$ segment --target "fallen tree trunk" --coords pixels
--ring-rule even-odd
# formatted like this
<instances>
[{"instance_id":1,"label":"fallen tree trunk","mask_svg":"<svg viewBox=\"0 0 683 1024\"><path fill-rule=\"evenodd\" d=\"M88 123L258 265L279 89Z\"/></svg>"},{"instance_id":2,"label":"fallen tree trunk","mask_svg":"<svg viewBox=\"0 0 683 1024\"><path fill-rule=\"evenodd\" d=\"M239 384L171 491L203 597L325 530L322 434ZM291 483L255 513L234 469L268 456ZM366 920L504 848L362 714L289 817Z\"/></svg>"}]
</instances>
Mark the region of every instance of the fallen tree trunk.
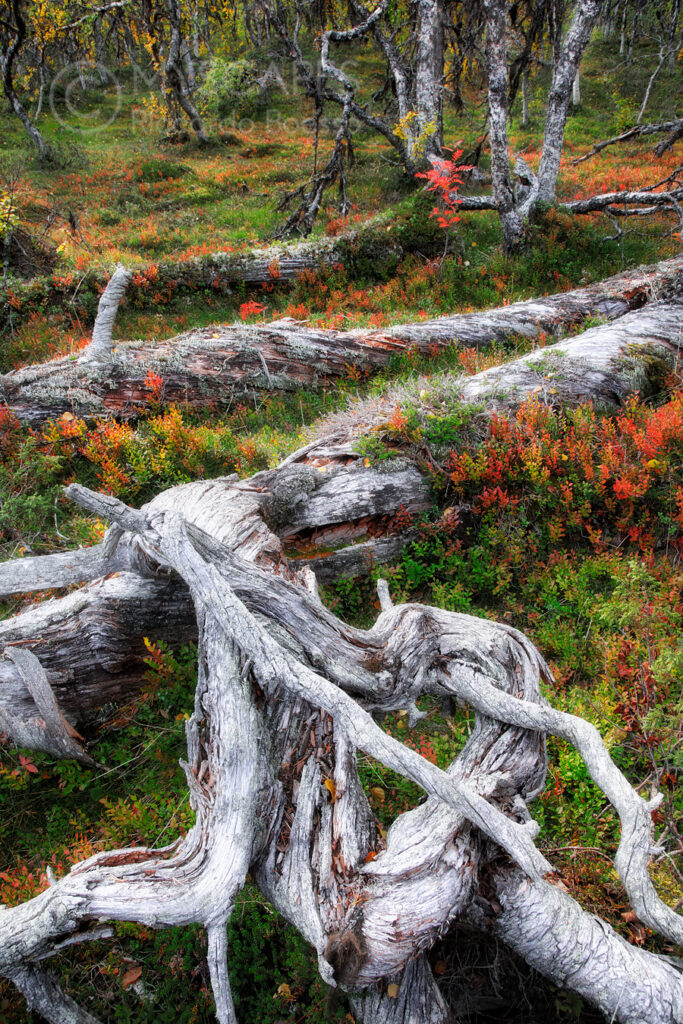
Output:
<instances>
[{"instance_id":1,"label":"fallen tree trunk","mask_svg":"<svg viewBox=\"0 0 683 1024\"><path fill-rule=\"evenodd\" d=\"M266 286L270 289L295 281L298 275L307 271L317 273L321 268L342 265L350 276L382 280L392 275L401 259L416 251L427 257L443 253L443 240L401 218L379 215L362 224L341 234L293 243L279 243L243 251L221 251L178 259L162 259L154 263L130 268L131 278L127 291L128 301L139 306L152 301L158 304L183 294L191 294L203 291L209 294L232 294L233 288ZM81 281L57 277L36 278L27 283L15 280L0 288L0 330L13 330L38 302L48 305L53 313L62 308L70 314L77 314L86 324L91 314L93 293L104 290L107 284L106 275L94 273Z\"/></svg>"},{"instance_id":2,"label":"fallen tree trunk","mask_svg":"<svg viewBox=\"0 0 683 1024\"><path fill-rule=\"evenodd\" d=\"M374 331L358 330L346 332L318 329L287 319L258 326L237 325L196 330L161 343L130 342L118 345L108 360L89 361L63 358L38 366L23 368L0 378L0 400L21 419L33 424L68 412L80 416L108 415L131 420L149 406L150 392L146 381L150 371L163 379L161 400L196 409L210 402L228 406L236 397L266 390L297 391L301 386L320 387L340 377L368 374L387 365L391 357L413 346L424 353L452 343L474 346L549 333L561 335L592 316L616 318L649 302L663 291L674 288L683 267L683 256L652 266L623 273L597 285L479 313L461 314Z\"/></svg>"},{"instance_id":3,"label":"fallen tree trunk","mask_svg":"<svg viewBox=\"0 0 683 1024\"><path fill-rule=\"evenodd\" d=\"M431 504L429 483L414 466L391 462L381 471L367 466L354 447L356 437L389 422L403 394L391 392L383 398L354 403L351 409L326 419L320 438L286 460L278 470L263 472L244 482L234 477L188 485L165 492L145 507L149 515L161 514L182 493L184 515L189 522L209 521L221 543L237 534L240 550L257 564L313 569L322 582L366 572L369 564L393 560L411 538L404 528L405 516L424 512ZM161 579L136 540L120 541L116 530L101 544L86 550L22 559L0 565L0 595L57 588L122 572L76 595L39 605L0 625L0 644L24 642L38 631L42 638L41 656L65 711L85 723L105 702L125 699L139 681L145 652L142 637L181 642L196 634L188 596L173 580ZM680 304L653 303L638 311L469 378L431 381L419 399L426 410L441 411L445 393L450 404L462 400L478 417L517 406L532 396L550 404L573 405L589 400L606 407L619 406L630 394L654 394L680 356ZM0 665L0 706L7 715L23 713L29 697L14 665ZM249 586L239 595L249 604Z\"/></svg>"},{"instance_id":4,"label":"fallen tree trunk","mask_svg":"<svg viewBox=\"0 0 683 1024\"><path fill-rule=\"evenodd\" d=\"M448 402L456 400L469 405L481 415L514 409L532 397L555 407L571 406L590 401L600 407L613 409L637 392L645 399L659 393L668 374L678 366L683 338L681 334L681 302L656 302L605 324L589 329L578 335L532 351L516 360L493 367L467 378L438 377L421 381L420 403L424 411L440 412L445 396ZM402 388L389 389L380 397L357 402L348 410L328 416L321 430L334 432L337 440L349 442L380 424L390 421L397 404L411 399Z\"/></svg>"},{"instance_id":5,"label":"fallen tree trunk","mask_svg":"<svg viewBox=\"0 0 683 1024\"><path fill-rule=\"evenodd\" d=\"M673 121L645 124L638 124L615 136L597 143L587 152L580 157L576 158L571 161L573 167L589 159L609 146L656 134L667 134L669 138L656 146L654 151L657 156L662 156L665 151L670 148L683 132L683 119Z\"/></svg>"}]
</instances>

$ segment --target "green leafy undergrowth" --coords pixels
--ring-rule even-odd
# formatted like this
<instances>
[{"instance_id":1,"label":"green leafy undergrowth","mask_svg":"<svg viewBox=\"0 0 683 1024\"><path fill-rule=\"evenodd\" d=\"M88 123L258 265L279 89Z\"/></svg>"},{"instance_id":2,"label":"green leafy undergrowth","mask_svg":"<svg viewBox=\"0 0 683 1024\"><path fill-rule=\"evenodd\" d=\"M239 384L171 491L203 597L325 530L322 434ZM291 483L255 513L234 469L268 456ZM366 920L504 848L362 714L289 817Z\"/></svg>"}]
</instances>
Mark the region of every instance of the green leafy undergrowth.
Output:
<instances>
[{"instance_id":1,"label":"green leafy undergrowth","mask_svg":"<svg viewBox=\"0 0 683 1024\"><path fill-rule=\"evenodd\" d=\"M44 753L16 750L10 745L0 746L0 803L0 840L8 869L0 873L0 901L13 906L47 886L43 865L50 862L57 874L100 848L105 849L175 837L179 831L185 831L194 818L188 806L186 784L177 760L184 752L184 722L192 709L196 679L196 649L190 645L173 655L148 640L147 681L142 691L127 704L108 713L106 707L101 711L102 720L89 737L89 752L97 764L88 768L71 761L55 761Z\"/></svg>"},{"instance_id":2,"label":"green leafy undergrowth","mask_svg":"<svg viewBox=\"0 0 683 1024\"><path fill-rule=\"evenodd\" d=\"M344 391L319 393L303 391L292 397L267 396L238 403L226 414L209 410L201 418L176 407L162 408L159 401L162 378L151 374L148 379L150 402L147 414L135 425L103 419L94 425L69 413L39 428L27 429L7 410L0 410L0 546L8 557L19 554L41 553L62 545L71 547L99 539L106 524L82 515L63 496L63 486L73 481L110 493L137 506L167 487L202 478L210 478L236 472L244 476L273 465L300 444L300 429L325 410L332 410L341 403Z\"/></svg>"},{"instance_id":3,"label":"green leafy undergrowth","mask_svg":"<svg viewBox=\"0 0 683 1024\"><path fill-rule=\"evenodd\" d=\"M613 416L598 414L592 406L556 411L533 400L507 421L497 417L472 429L465 419L446 417L435 427L398 408L382 442L426 460L430 444L424 438L453 430L457 445L432 465L440 510L427 520L407 523L417 532L398 565L374 570L388 580L395 600L426 600L452 610L503 620L528 633L549 662L553 676L546 693L554 706L586 718L600 728L614 761L646 796L654 785L665 797L654 818L658 833L668 838L669 857L657 857L651 868L655 884L674 905L683 895L676 837L680 835L683 809L680 787L682 728L683 647L680 640L683 611L683 394L677 385L656 407L634 399ZM549 784L532 809L541 826L541 838L574 893L641 943L646 938L642 926L633 920L610 861L618 840L618 821L576 752L564 743L551 738ZM339 583L336 594L352 609L353 587Z\"/></svg>"},{"instance_id":4,"label":"green leafy undergrowth","mask_svg":"<svg viewBox=\"0 0 683 1024\"><path fill-rule=\"evenodd\" d=\"M140 925L118 922L113 939L80 945L51 961L51 966L76 998L87 998L87 1008L101 1020L130 1024L213 1024L215 1013L206 958L206 932L199 925L158 931ZM336 1007L330 1004L330 989L321 981L311 948L262 897L254 885L249 882L238 897L228 928L231 990L239 1020L271 1024L287 1019L309 1024L344 1020L345 1002ZM25 1017L8 1015L6 1024L23 1024ZM0 988L0 1010L4 997Z\"/></svg>"},{"instance_id":5,"label":"green leafy undergrowth","mask_svg":"<svg viewBox=\"0 0 683 1024\"><path fill-rule=\"evenodd\" d=\"M407 712L402 710L387 715L381 724L387 732L443 770L447 769L465 743L471 731L473 719L469 708L460 709L450 702L439 702L429 696L418 700L418 706L425 716L414 727L410 728ZM366 754L358 753L359 776L383 834L398 816L416 805L425 796L418 786Z\"/></svg>"}]
</instances>

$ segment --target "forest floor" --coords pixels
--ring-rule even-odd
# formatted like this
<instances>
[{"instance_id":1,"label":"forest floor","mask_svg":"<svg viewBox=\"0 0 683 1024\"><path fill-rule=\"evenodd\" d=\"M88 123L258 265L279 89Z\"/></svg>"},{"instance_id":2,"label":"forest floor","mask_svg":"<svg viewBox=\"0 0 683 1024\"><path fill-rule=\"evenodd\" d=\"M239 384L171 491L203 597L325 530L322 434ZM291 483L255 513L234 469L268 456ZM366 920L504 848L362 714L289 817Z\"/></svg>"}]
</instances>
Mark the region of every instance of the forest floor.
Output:
<instances>
[{"instance_id":1,"label":"forest floor","mask_svg":"<svg viewBox=\"0 0 683 1024\"><path fill-rule=\"evenodd\" d=\"M159 266L267 244L284 216L275 209L280 195L305 181L315 145L309 110L293 91L280 93L252 121L227 125L215 146L161 145L149 97L131 88L119 97L101 95L92 103L103 129L72 134L48 112L43 125L62 156L62 168L36 168L13 121L0 117L5 146L0 168L15 202L20 229L37 244L0 287L3 330L0 371L80 349L88 342L101 277L119 261L133 268L141 285L116 320L118 338L164 338L197 325L288 316L335 328L386 324L487 307L573 287L680 252L681 237L670 217L636 218L619 240L601 217L575 219L552 210L539 222L529 252L513 261L503 257L494 214L462 215L445 258L412 253L387 277L322 267L290 283L222 291L157 288ZM395 600L420 600L505 621L527 633L550 663L555 679L546 694L554 705L598 724L616 762L644 792L656 779L666 798L657 825L680 837L683 686L683 378L671 375L654 404L634 400L611 418L589 407L561 413L526 404L507 427L495 419L485 431L472 429L460 410L447 408L422 427L409 403L396 411L389 440L415 458L426 443L444 454L434 481L434 508L398 564L382 568ZM148 415L134 425L85 422L69 415L29 431L0 408L0 556L6 558L88 543L102 535L104 524L72 509L62 497L63 484L77 480L138 505L171 484L235 471L245 476L276 462L303 443L313 422L353 400L402 380L416 392L419 375L467 374L511 358L525 345L476 352L455 348L427 359L408 352L370 383L350 369L348 379L322 393L245 400L228 411L208 410L200 416L164 406L160 384L151 379ZM149 644L149 686L139 699L107 716L92 741L93 770L0 746L0 902L13 905L44 888L46 863L58 874L97 849L169 841L192 822L179 759L194 688L193 650L163 651ZM213 1009L198 929L159 932L122 923L113 942L76 947L54 962L71 992L105 1022L209 1022ZM548 789L531 808L542 829L539 840L571 892L639 945L653 939L630 911L612 863L618 823L574 750L553 739ZM570 116L559 190L561 198L647 185L666 177L679 161L678 148L657 160L648 141L610 150L575 167L571 160L632 123L647 76L644 63L625 70L612 46L597 41L584 62L582 106ZM242 896L230 927L231 977L239 1018L244 1024L328 1021L327 993L305 944L250 887ZM330 199L315 232L332 236L381 214L417 224L440 243L431 205L399 171L386 147L360 132L348 184L354 210L340 219ZM527 994L523 1020L594 1021L581 1001L538 980L504 974L495 950L472 947L469 969L473 993L488 993L469 1021L512 1020L510 985ZM404 715L390 716L384 727L444 768L469 735L467 708L450 718L430 705L428 718L411 731ZM418 789L367 758L362 769L372 807L383 827L420 797ZM369 580L341 580L324 595L337 613L365 625L377 603ZM512 120L512 144L532 165L539 157L543 79L536 84L529 127ZM683 900L683 861L663 857L652 866L653 881L670 904ZM467 149L482 135L483 105L466 117L447 112L447 141ZM681 74L657 82L647 118L671 119L680 105ZM0 984L0 1019L22 1024L30 1020L10 989ZM446 942L432 953L435 970L447 989L454 948ZM377 67L359 51L356 71L370 89ZM382 461L388 449L378 440L365 443L365 458ZM473 509L466 527L450 513L461 502ZM2 615L14 614L22 600L4 602Z\"/></svg>"}]
</instances>

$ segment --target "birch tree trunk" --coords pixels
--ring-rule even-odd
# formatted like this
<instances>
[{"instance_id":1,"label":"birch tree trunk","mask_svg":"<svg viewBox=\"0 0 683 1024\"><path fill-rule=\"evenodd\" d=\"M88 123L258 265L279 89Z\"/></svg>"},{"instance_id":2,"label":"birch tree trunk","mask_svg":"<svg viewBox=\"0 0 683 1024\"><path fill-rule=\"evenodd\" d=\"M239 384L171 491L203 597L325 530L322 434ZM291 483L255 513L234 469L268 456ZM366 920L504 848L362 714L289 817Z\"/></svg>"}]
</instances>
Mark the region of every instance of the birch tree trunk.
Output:
<instances>
[{"instance_id":1,"label":"birch tree trunk","mask_svg":"<svg viewBox=\"0 0 683 1024\"><path fill-rule=\"evenodd\" d=\"M559 42L560 26L556 26L552 81L547 103L543 145L538 175L534 174L525 162L518 160L516 172L522 183L521 188L513 188L507 135L508 99L507 29L508 5L500 0L483 0L486 19L486 65L488 81L489 131L491 150L492 199L501 221L504 249L511 254L523 246L525 239L525 223L532 218L540 202L549 203L554 201L569 102L573 85L577 79L580 62L601 9L600 0L580 0L576 3L571 24L563 40ZM462 208L475 208L475 198Z\"/></svg>"},{"instance_id":2,"label":"birch tree trunk","mask_svg":"<svg viewBox=\"0 0 683 1024\"><path fill-rule=\"evenodd\" d=\"M171 31L168 54L165 65L165 75L167 83L179 106L185 113L199 142L205 144L209 142L203 122L190 96L190 88L186 80L182 60L182 48L183 42L188 46L182 35L182 16L178 0L167 0L167 6Z\"/></svg>"},{"instance_id":3,"label":"birch tree trunk","mask_svg":"<svg viewBox=\"0 0 683 1024\"><path fill-rule=\"evenodd\" d=\"M418 163L427 156L440 154L443 140L442 82L444 70L444 12L442 0L419 0L418 11L418 28L415 82L415 99L421 154L416 161Z\"/></svg>"},{"instance_id":4,"label":"birch tree trunk","mask_svg":"<svg viewBox=\"0 0 683 1024\"><path fill-rule=\"evenodd\" d=\"M542 153L538 174L538 201L553 202L561 158L569 97L573 83L579 71L580 62L602 7L600 0L580 0L576 5L571 25L563 41L559 58L553 69L553 76L548 100Z\"/></svg>"},{"instance_id":5,"label":"birch tree trunk","mask_svg":"<svg viewBox=\"0 0 683 1024\"><path fill-rule=\"evenodd\" d=\"M526 70L522 76L522 126L527 127L529 123L529 76Z\"/></svg>"},{"instance_id":6,"label":"birch tree trunk","mask_svg":"<svg viewBox=\"0 0 683 1024\"><path fill-rule=\"evenodd\" d=\"M484 8L486 15L486 48L485 52L488 87L489 121L489 134L491 155L492 196L501 221L504 249L508 252L513 252L523 244L524 226L522 217L516 208L512 185L507 132L507 111L508 88L507 59L507 5L499 0L484 0Z\"/></svg>"},{"instance_id":7,"label":"birch tree trunk","mask_svg":"<svg viewBox=\"0 0 683 1024\"><path fill-rule=\"evenodd\" d=\"M0 26L0 72L2 76L3 90L13 112L21 122L29 138L34 145L41 161L47 158L50 151L39 129L36 127L18 96L14 84L14 64L27 37L27 27L22 6L22 0L12 0L7 6L8 20Z\"/></svg>"}]
</instances>

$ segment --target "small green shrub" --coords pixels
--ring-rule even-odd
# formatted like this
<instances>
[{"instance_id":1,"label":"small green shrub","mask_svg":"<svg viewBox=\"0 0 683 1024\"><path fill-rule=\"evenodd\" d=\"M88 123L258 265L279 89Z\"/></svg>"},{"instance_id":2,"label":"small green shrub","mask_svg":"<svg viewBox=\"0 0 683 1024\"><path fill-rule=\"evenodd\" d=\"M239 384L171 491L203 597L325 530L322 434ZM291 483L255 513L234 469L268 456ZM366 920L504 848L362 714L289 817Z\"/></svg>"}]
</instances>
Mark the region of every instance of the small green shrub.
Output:
<instances>
[{"instance_id":1,"label":"small green shrub","mask_svg":"<svg viewBox=\"0 0 683 1024\"><path fill-rule=\"evenodd\" d=\"M177 179L193 173L189 167L175 161L162 157L155 157L143 161L139 166L136 173L137 180L145 183L152 184L163 179Z\"/></svg>"},{"instance_id":2,"label":"small green shrub","mask_svg":"<svg viewBox=\"0 0 683 1024\"><path fill-rule=\"evenodd\" d=\"M214 57L208 69L205 80L198 93L200 103L204 111L216 117L223 118L234 114L238 117L250 116L264 109L268 99L268 89L263 89L256 79L253 65L246 60L228 61L220 57Z\"/></svg>"}]
</instances>

